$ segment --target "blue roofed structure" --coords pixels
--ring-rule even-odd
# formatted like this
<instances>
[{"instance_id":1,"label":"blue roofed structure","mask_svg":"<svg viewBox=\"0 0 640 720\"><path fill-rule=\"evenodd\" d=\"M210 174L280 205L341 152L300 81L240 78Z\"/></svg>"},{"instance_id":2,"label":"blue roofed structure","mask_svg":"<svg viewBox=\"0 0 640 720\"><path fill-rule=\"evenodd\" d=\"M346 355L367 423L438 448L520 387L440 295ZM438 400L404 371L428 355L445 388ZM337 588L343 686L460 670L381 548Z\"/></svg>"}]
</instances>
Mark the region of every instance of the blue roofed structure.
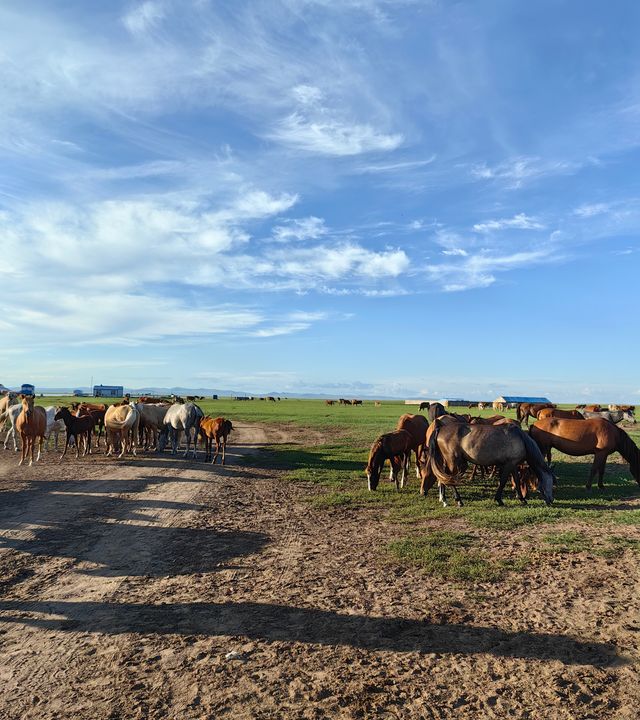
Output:
<instances>
[{"instance_id":1,"label":"blue roofed structure","mask_svg":"<svg viewBox=\"0 0 640 720\"><path fill-rule=\"evenodd\" d=\"M500 396L494 402L511 403L549 403L551 402L548 398L544 397L534 396Z\"/></svg>"}]
</instances>

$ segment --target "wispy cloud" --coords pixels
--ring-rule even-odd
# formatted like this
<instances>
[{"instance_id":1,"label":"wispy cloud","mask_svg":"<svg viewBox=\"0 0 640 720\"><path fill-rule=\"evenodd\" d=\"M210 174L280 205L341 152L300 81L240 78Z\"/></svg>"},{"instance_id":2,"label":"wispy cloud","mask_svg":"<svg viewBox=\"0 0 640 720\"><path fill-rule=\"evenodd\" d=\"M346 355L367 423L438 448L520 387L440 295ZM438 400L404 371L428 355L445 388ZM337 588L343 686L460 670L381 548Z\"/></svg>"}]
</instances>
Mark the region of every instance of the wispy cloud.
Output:
<instances>
[{"instance_id":1,"label":"wispy cloud","mask_svg":"<svg viewBox=\"0 0 640 720\"><path fill-rule=\"evenodd\" d=\"M511 218L507 218L491 220L481 223L474 224L473 230L482 233L486 233L508 229L535 230L540 230L545 229L545 225L536 219L523 213L520 213Z\"/></svg>"},{"instance_id":2,"label":"wispy cloud","mask_svg":"<svg viewBox=\"0 0 640 720\"><path fill-rule=\"evenodd\" d=\"M574 173L584 165L575 161L545 158L533 156L523 156L510 159L502 163L492 166L483 163L471 167L471 176L478 180L486 180L503 181L508 188L517 189L529 182L549 176Z\"/></svg>"},{"instance_id":3,"label":"wispy cloud","mask_svg":"<svg viewBox=\"0 0 640 720\"><path fill-rule=\"evenodd\" d=\"M126 28L134 35L140 35L159 25L160 22L164 19L166 11L166 3L159 0L148 0L134 6L123 16L122 21Z\"/></svg>"},{"instance_id":4,"label":"wispy cloud","mask_svg":"<svg viewBox=\"0 0 640 720\"><path fill-rule=\"evenodd\" d=\"M328 230L323 219L313 216L305 218L287 220L286 224L273 227L273 239L278 242L315 240L327 234Z\"/></svg>"},{"instance_id":5,"label":"wispy cloud","mask_svg":"<svg viewBox=\"0 0 640 720\"><path fill-rule=\"evenodd\" d=\"M302 113L294 112L278 123L267 136L271 139L307 152L337 156L348 156L377 151L393 151L401 145L403 138L401 134L385 134L364 123L343 121L336 118L324 117L313 118L305 117Z\"/></svg>"},{"instance_id":6,"label":"wispy cloud","mask_svg":"<svg viewBox=\"0 0 640 720\"><path fill-rule=\"evenodd\" d=\"M589 218L608 213L612 207L612 203L593 203L589 204L584 204L576 208L573 212L574 215L583 218Z\"/></svg>"}]
</instances>

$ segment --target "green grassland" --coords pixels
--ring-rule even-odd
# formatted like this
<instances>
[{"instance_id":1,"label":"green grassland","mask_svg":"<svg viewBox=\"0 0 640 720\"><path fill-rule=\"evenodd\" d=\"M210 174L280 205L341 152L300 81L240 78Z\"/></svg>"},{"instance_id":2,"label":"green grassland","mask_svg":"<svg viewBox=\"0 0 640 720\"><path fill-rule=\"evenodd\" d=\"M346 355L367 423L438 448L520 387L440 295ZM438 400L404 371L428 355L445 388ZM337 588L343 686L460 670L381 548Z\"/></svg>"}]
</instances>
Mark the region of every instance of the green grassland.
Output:
<instances>
[{"instance_id":1,"label":"green grassland","mask_svg":"<svg viewBox=\"0 0 640 720\"><path fill-rule=\"evenodd\" d=\"M505 572L504 563L486 557L473 548L476 533L526 532L536 526L553 524L559 535L548 535L540 544L544 552L576 552L595 548L600 554L614 556L627 549L638 550L638 543L615 534L628 526L640 526L640 513L634 501L640 498L640 488L630 475L627 464L616 454L611 456L605 476L605 489L586 492L585 483L592 457L571 458L554 451L554 470L559 479L553 506L548 508L538 496L531 497L525 507L509 492L505 493L505 507L498 507L493 500L495 481L491 480L464 484L459 488L466 504L463 508L441 506L433 489L426 498L419 496L417 479L412 466L408 486L399 493L386 479L386 471L377 492L367 491L364 470L370 446L378 434L394 429L399 416L406 412L417 412L417 407L390 400L376 407L373 401L365 401L362 406L327 406L323 400L237 401L223 398L198 402L206 414L229 417L232 421L295 428L296 444L266 446L260 453L245 457L244 462L281 471L279 476L308 488L307 500L313 507L330 512L344 512L345 508L369 510L401 528L400 539L388 547L389 554L399 561L418 563L430 572L457 579L497 579ZM439 542L443 524L461 531L454 542ZM48 405L71 402L71 398L38 398L38 404ZM640 426L623 426L636 443L640 445ZM485 416L496 414L491 408L480 412L475 408L468 412ZM594 543L591 538L594 533L609 540ZM515 411L505 411L505 415L515 417ZM576 523L589 531L575 530ZM309 440L305 441L305 429L309 430ZM562 530L569 523L572 530ZM319 434L323 442L317 445Z\"/></svg>"}]
</instances>

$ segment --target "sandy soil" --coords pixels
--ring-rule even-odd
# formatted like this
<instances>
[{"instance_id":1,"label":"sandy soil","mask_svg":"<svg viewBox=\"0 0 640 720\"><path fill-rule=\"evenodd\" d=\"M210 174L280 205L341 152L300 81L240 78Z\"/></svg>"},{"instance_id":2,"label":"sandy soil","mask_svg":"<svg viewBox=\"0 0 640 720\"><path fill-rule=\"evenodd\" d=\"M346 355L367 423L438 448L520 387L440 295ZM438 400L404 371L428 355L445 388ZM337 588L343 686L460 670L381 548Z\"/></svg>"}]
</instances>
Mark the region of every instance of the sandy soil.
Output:
<instances>
[{"instance_id":1,"label":"sandy soil","mask_svg":"<svg viewBox=\"0 0 640 720\"><path fill-rule=\"evenodd\" d=\"M379 545L404 532L370 509L314 510L303 498L316 490L284 482L277 472L247 467L244 455L267 442L296 442L294 431L281 430L276 437L257 426L241 426L224 469L154 454L122 462L97 456L87 461L59 461L51 453L38 467L19 469L13 452L0 458L0 719L91 718L508 718L637 718L640 706L637 667L640 645L640 593L637 555L629 550L614 561L586 554L553 557L497 584L449 583L380 559Z\"/></svg>"}]
</instances>

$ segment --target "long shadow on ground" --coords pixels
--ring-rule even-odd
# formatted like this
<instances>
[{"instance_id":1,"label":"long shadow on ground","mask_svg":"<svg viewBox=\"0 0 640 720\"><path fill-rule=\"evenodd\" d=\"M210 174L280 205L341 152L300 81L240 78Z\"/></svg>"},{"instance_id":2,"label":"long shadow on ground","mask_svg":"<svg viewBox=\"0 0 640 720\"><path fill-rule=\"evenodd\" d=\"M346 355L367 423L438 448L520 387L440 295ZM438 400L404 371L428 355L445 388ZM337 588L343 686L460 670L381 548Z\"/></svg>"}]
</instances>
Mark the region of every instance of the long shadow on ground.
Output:
<instances>
[{"instance_id":1,"label":"long shadow on ground","mask_svg":"<svg viewBox=\"0 0 640 720\"><path fill-rule=\"evenodd\" d=\"M601 643L585 643L563 635L522 632L507 632L494 627L481 627L458 624L434 625L424 621L338 614L330 611L249 602L233 603L195 603L155 605L81 602L20 602L0 601L0 619L50 630L78 631L114 634L127 633L147 633L219 636L244 636L254 639L334 645L373 650L431 653L490 653L497 657L511 657L561 661L566 664L606 666L622 661L612 645ZM34 612L45 616L33 616Z\"/></svg>"}]
</instances>

